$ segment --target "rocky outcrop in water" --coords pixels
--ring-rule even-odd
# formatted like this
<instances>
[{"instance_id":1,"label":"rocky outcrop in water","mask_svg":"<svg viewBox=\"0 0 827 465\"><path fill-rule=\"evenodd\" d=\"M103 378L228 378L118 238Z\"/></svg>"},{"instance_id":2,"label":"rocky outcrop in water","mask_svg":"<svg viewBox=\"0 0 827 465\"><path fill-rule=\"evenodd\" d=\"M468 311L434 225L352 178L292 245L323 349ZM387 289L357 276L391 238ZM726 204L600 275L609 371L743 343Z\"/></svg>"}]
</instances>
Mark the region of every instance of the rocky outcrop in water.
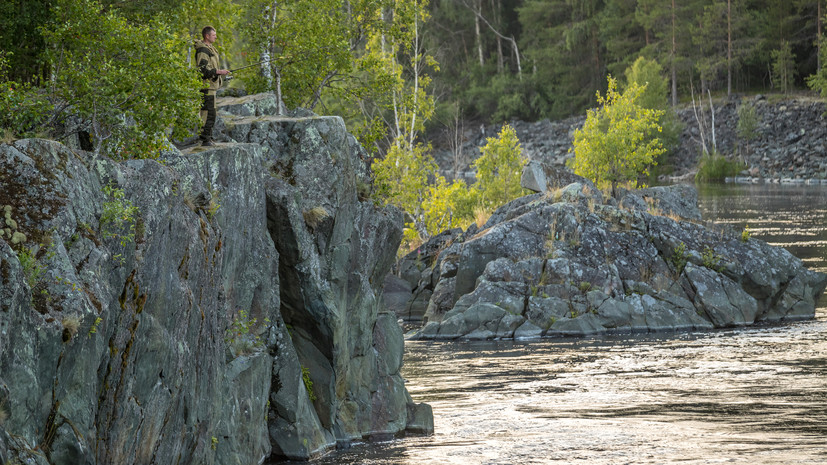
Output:
<instances>
[{"instance_id":1,"label":"rocky outcrop in water","mask_svg":"<svg viewBox=\"0 0 827 465\"><path fill-rule=\"evenodd\" d=\"M827 128L824 123L825 104L811 99L770 100L760 96L715 103L715 138L719 152L730 155L734 154L747 165L747 170L741 175L772 180L790 179L814 180L827 180L827 149L824 142L827 137ZM558 121L543 120L536 122L513 121L509 123L516 129L525 156L551 166L564 167L566 160L574 155L570 152L574 130L581 127L585 120L585 115ZM441 139L434 140L434 156L443 172L451 178L457 170L461 178L472 179L475 175L467 169L471 162L480 155L479 148L486 144L486 137L494 137L500 129L499 125L463 130L462 135L461 156L457 158L446 142ZM677 116L684 126L678 146L668 161L674 168L674 175L694 174L701 151L699 124L691 107L677 109ZM739 140L736 133L739 105L754 105L758 119L756 137L750 141ZM704 102L704 107L699 110L707 127L712 125L708 102ZM707 144L711 146L711 132L708 128L705 135ZM459 169L454 168L458 161Z\"/></svg>"},{"instance_id":2,"label":"rocky outcrop in water","mask_svg":"<svg viewBox=\"0 0 827 465\"><path fill-rule=\"evenodd\" d=\"M567 173L553 175L554 168L534 165L524 170L524 188L543 183L550 189L521 198L497 210L480 230L452 231L405 257L398 266L399 277L412 285L411 302L402 317L427 323L411 337L425 339L460 339L524 338L707 329L813 317L817 299L827 284L827 275L809 271L789 252L731 230L710 228L701 224L694 187L682 185L624 192L619 200L607 198L585 178L561 186L553 182L573 176ZM430 295L426 305L420 296Z\"/></svg>"},{"instance_id":3,"label":"rocky outcrop in water","mask_svg":"<svg viewBox=\"0 0 827 465\"><path fill-rule=\"evenodd\" d=\"M252 464L284 458L305 459L351 441L433 429L429 406L413 403L399 374L404 344L396 316L380 307L382 279L390 267L401 236L401 213L360 199L360 186L370 182L360 148L338 117L267 117L271 96L261 95L231 101L223 106L226 135L239 143L168 152L159 161L135 160L118 163L47 140L23 140L0 146L0 207L4 222L0 239L0 463L61 464L149 464Z\"/></svg>"}]
</instances>

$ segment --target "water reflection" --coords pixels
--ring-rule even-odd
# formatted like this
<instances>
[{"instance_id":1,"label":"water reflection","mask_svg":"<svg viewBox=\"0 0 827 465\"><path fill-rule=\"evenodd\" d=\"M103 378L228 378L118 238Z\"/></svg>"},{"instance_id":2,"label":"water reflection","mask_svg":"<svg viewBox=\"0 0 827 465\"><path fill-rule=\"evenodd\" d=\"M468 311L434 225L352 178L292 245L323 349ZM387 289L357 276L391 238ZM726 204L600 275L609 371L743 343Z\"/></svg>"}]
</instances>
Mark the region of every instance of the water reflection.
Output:
<instances>
[{"instance_id":1,"label":"water reflection","mask_svg":"<svg viewBox=\"0 0 827 465\"><path fill-rule=\"evenodd\" d=\"M428 438L410 438L379 445L361 446L326 457L320 463L408 464L633 463L825 463L827 454L827 326L822 313L819 320L785 326L721 332L580 340L517 342L475 342L455 343L409 342L405 373L413 398L433 404L437 434Z\"/></svg>"},{"instance_id":2,"label":"water reflection","mask_svg":"<svg viewBox=\"0 0 827 465\"><path fill-rule=\"evenodd\" d=\"M597 339L546 340L529 342L498 341L453 343L408 341L403 373L413 399L433 405L436 433L430 437L411 437L380 444L359 445L318 460L323 464L649 464L678 463L827 464L827 304L822 304L815 320L787 325L700 333L620 336ZM700 194L704 217L741 229L748 223L754 237L788 248L812 268L827 272L827 188L807 186L729 186L704 189Z\"/></svg>"},{"instance_id":3,"label":"water reflection","mask_svg":"<svg viewBox=\"0 0 827 465\"><path fill-rule=\"evenodd\" d=\"M742 185L738 184L726 184L699 187L699 203L704 218L722 224L730 224L739 231L748 225L753 236L785 248L801 259L811 269L827 273L827 190L827 186L816 186L769 184Z\"/></svg>"}]
</instances>

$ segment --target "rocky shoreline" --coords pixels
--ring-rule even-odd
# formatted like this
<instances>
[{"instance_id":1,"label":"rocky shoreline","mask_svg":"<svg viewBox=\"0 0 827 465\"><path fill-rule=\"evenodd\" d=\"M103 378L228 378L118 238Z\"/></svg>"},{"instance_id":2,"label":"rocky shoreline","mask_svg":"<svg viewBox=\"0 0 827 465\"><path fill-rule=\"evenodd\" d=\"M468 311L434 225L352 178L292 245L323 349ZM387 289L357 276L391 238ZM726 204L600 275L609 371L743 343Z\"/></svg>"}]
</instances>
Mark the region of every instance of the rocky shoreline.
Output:
<instances>
[{"instance_id":1,"label":"rocky shoreline","mask_svg":"<svg viewBox=\"0 0 827 465\"><path fill-rule=\"evenodd\" d=\"M401 318L425 325L409 337L416 339L512 339L724 328L813 317L817 300L827 285L827 275L807 270L801 261L785 250L750 237L747 232L702 225L694 186L678 185L623 192L618 198L607 198L587 180L534 161L523 172L523 186L538 193L515 200L497 210L483 227L449 231L436 237L398 262L396 275L386 279L385 299Z\"/></svg>"},{"instance_id":2,"label":"rocky shoreline","mask_svg":"<svg viewBox=\"0 0 827 465\"><path fill-rule=\"evenodd\" d=\"M739 175L737 182L803 182L813 184L827 179L827 128L824 115L827 106L813 97L785 98L760 95L715 101L715 137L719 151L731 158L745 162L748 168ZM586 116L580 116L558 121L543 120L536 122L511 121L521 142L524 155L530 158L552 166L563 167L567 159L574 155L570 151L574 130L582 126ZM458 158L444 138L436 138L433 142L434 156L444 175L453 178L456 172L461 178L474 179L468 167L477 156L487 137L495 137L501 125L491 125L462 131L462 148ZM664 177L663 182L678 182L693 179L700 153L700 129L692 107L683 106L677 110L678 117L684 126L678 147L669 158L669 162L674 168L674 172ZM750 141L739 141L736 132L739 105L751 105L755 107L758 124L755 138ZM702 118L709 124L711 119L708 100L702 110ZM711 131L706 130L706 140L711 139Z\"/></svg>"}]
</instances>

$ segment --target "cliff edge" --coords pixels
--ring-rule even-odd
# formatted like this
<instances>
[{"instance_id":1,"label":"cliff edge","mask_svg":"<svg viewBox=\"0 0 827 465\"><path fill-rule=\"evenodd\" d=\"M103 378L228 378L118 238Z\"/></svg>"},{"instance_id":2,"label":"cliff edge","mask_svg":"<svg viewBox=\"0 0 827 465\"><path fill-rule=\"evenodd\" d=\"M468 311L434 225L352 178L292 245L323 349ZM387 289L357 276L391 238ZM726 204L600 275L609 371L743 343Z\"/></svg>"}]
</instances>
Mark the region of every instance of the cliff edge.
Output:
<instances>
[{"instance_id":1,"label":"cliff edge","mask_svg":"<svg viewBox=\"0 0 827 465\"><path fill-rule=\"evenodd\" d=\"M31 139L0 145L0 208L3 224L0 240L0 463L64 464L145 463L252 464L284 458L305 460L351 440L433 430L430 406L413 403L399 372L404 344L396 316L381 309L382 278L389 270L401 237L401 213L392 207L380 208L360 197L359 190L370 181L361 148L338 117L273 117L266 114L273 98L258 94L224 105L226 128L235 141L206 149L172 150L157 160L115 162L47 140Z\"/></svg>"}]
</instances>

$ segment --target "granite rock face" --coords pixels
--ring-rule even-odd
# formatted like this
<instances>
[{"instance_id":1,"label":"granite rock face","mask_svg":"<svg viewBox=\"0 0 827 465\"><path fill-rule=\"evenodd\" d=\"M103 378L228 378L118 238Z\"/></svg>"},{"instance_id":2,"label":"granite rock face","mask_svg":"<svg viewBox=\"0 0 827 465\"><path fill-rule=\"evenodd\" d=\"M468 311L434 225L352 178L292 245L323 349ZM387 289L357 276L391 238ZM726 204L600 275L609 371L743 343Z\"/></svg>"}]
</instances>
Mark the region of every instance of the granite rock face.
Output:
<instances>
[{"instance_id":1,"label":"granite rock face","mask_svg":"<svg viewBox=\"0 0 827 465\"><path fill-rule=\"evenodd\" d=\"M168 153L159 161L137 160L117 163L46 140L28 139L0 146L0 211L4 222L0 239L0 463L64 464L145 463L251 464L283 458L306 459L352 440L410 431L430 433L433 424L429 406L413 403L399 374L404 341L394 315L381 311L381 286L401 237L401 214L393 208L379 209L359 197L360 186L368 180L361 150L338 117L271 118L267 123L267 95L232 101L239 116L223 113L227 133L247 132L232 143Z\"/></svg>"},{"instance_id":2,"label":"granite rock face","mask_svg":"<svg viewBox=\"0 0 827 465\"><path fill-rule=\"evenodd\" d=\"M513 201L496 211L480 230L454 234L429 260L433 265L422 269L415 289L430 287L432 291L424 326L411 337L425 339L468 339L523 338L708 329L814 317L815 303L827 284L827 275L809 271L790 253L759 240L742 238L740 231L707 228L700 223L696 194L691 186L661 187L622 192L620 199L607 198L586 179L560 186L555 179L569 180L567 176L552 175L541 180L549 189ZM409 268L418 258L410 254L398 266L399 271Z\"/></svg>"}]
</instances>

